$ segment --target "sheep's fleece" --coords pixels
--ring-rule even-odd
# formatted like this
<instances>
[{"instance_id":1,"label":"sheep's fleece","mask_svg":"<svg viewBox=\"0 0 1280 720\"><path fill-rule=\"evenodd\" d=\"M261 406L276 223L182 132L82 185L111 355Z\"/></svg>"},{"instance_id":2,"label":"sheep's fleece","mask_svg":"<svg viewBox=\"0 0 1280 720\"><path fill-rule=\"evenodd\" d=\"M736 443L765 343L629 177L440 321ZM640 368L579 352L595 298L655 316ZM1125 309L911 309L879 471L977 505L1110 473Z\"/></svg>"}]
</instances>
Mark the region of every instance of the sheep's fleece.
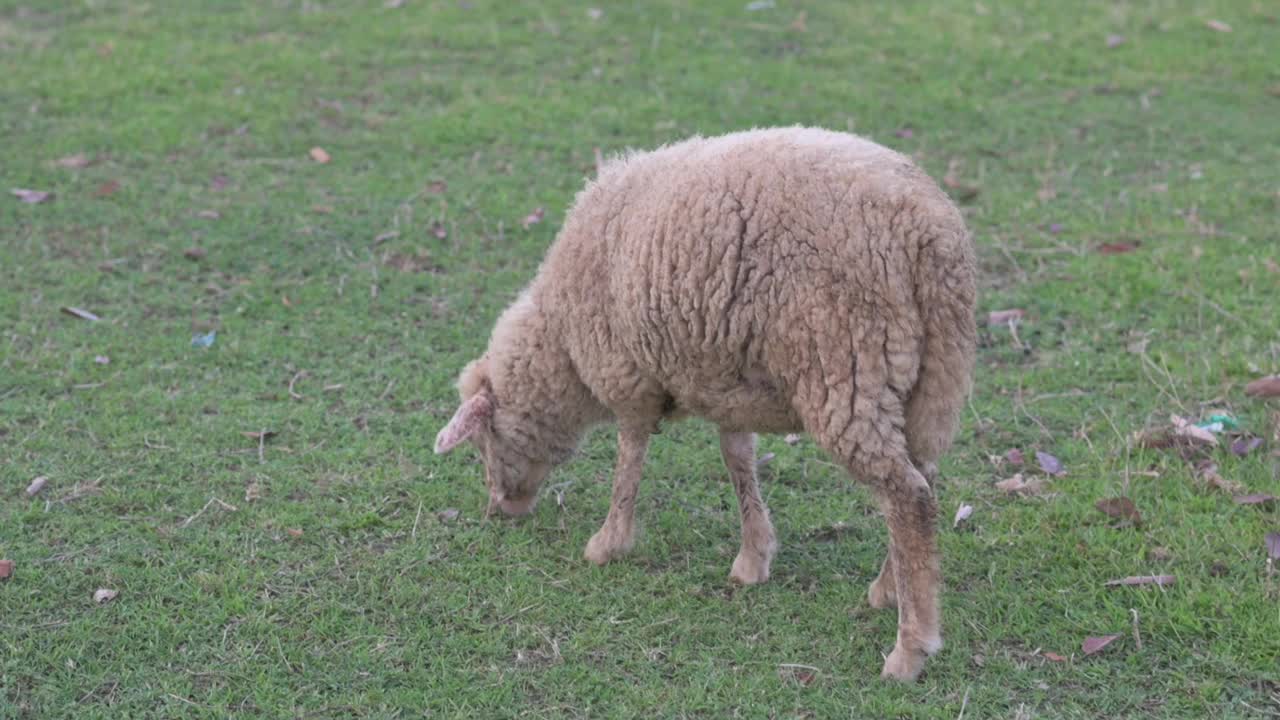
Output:
<instances>
[{"instance_id":1,"label":"sheep's fleece","mask_svg":"<svg viewBox=\"0 0 1280 720\"><path fill-rule=\"evenodd\" d=\"M631 549L636 488L649 438L664 419L696 415L720 426L722 452L739 495L744 544L730 577L748 583L766 580L776 541L754 474L754 432L807 432L857 479L871 485L883 507L890 533L889 554L868 595L873 606L899 608L899 638L883 669L886 676L913 680L941 643L938 615L939 561L936 546L936 502L931 488L938 458L951 443L970 384L975 352L975 261L972 243L959 211L933 181L904 156L855 135L792 126L690 140L609 161L578 196L534 281L497 322L487 352L463 370L459 383L462 405L437 438L437 453L470 439L483 457L492 505L512 514L527 512L550 469L568 458L590 425L612 421L619 427L618 464L610 515L587 549L587 558L602 563Z\"/></svg>"}]
</instances>

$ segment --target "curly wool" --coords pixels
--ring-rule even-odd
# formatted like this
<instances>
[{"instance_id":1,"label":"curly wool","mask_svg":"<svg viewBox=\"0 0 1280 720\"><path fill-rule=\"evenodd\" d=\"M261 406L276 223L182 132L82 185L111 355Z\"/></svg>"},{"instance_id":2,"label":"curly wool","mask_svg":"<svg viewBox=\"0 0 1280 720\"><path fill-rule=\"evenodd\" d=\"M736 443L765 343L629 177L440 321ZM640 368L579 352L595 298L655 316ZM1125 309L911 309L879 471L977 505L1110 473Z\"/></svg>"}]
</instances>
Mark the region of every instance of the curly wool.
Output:
<instances>
[{"instance_id":1,"label":"curly wool","mask_svg":"<svg viewBox=\"0 0 1280 720\"><path fill-rule=\"evenodd\" d=\"M572 447L584 423L608 420L655 425L664 416L695 415L728 429L770 432L807 431L837 457L875 461L907 450L921 468L933 462L950 444L972 371L974 347L975 260L972 246L959 211L934 183L906 157L857 136L809 128L783 128L695 139L614 160L580 194L530 288L498 321L487 355L488 374L500 402L540 431L528 433L528 442ZM462 382L464 400L479 385Z\"/></svg>"}]
</instances>

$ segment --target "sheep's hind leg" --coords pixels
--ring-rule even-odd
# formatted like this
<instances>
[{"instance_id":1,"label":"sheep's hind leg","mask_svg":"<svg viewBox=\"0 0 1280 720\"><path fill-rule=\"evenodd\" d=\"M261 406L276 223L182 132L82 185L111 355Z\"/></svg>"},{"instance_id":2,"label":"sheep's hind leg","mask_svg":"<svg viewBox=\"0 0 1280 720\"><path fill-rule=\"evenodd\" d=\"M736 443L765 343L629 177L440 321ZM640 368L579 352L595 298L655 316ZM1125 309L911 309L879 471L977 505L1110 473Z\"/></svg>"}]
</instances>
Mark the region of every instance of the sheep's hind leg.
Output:
<instances>
[{"instance_id":1,"label":"sheep's hind leg","mask_svg":"<svg viewBox=\"0 0 1280 720\"><path fill-rule=\"evenodd\" d=\"M893 565L892 538L890 538L890 547L887 551L879 575L870 585L868 591L868 600L871 607L878 609L885 609L897 607L897 597ZM936 486L936 480L938 472L937 464L931 462L926 462L921 466L921 470L931 488Z\"/></svg>"},{"instance_id":2,"label":"sheep's hind leg","mask_svg":"<svg viewBox=\"0 0 1280 720\"><path fill-rule=\"evenodd\" d=\"M755 434L720 431L720 445L723 459L728 470L738 498L741 518L742 537L740 551L732 566L729 580L744 585L763 583L768 579L772 560L777 548L776 538L767 507L760 495L756 474L756 463L755 459L756 439Z\"/></svg>"},{"instance_id":3,"label":"sheep's hind leg","mask_svg":"<svg viewBox=\"0 0 1280 720\"><path fill-rule=\"evenodd\" d=\"M594 564L602 565L629 552L634 542L634 519L635 503L650 435L650 431L631 428L619 428L617 461L610 509L602 527L590 540L584 552L585 558Z\"/></svg>"},{"instance_id":4,"label":"sheep's hind leg","mask_svg":"<svg viewBox=\"0 0 1280 720\"><path fill-rule=\"evenodd\" d=\"M921 473L904 460L884 478L877 478L876 484L891 536L890 553L899 617L897 643L886 660L882 675L908 681L916 679L923 668L926 658L941 649L939 598L940 582L940 560L937 544L937 504L932 489Z\"/></svg>"}]
</instances>

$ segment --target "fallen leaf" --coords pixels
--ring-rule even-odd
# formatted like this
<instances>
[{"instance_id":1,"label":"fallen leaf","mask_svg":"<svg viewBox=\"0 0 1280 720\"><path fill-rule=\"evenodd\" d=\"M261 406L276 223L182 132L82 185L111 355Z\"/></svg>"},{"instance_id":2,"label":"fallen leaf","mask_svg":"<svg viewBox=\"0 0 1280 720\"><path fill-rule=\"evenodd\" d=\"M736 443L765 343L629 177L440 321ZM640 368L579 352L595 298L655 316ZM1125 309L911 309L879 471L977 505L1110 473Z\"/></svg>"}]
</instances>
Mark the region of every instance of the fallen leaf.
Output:
<instances>
[{"instance_id":1,"label":"fallen leaf","mask_svg":"<svg viewBox=\"0 0 1280 720\"><path fill-rule=\"evenodd\" d=\"M1007 309L1009 310L991 311L988 317L988 326L993 327L999 327L1011 325L1016 325L1020 323L1025 313L1020 309Z\"/></svg>"},{"instance_id":2,"label":"fallen leaf","mask_svg":"<svg viewBox=\"0 0 1280 720\"><path fill-rule=\"evenodd\" d=\"M794 446L800 442L801 438L799 434L792 433L784 436L784 442L790 446Z\"/></svg>"},{"instance_id":3,"label":"fallen leaf","mask_svg":"<svg viewBox=\"0 0 1280 720\"><path fill-rule=\"evenodd\" d=\"M1043 653L1043 657L1051 661L1056 662L1066 662L1067 658L1056 653L1047 651Z\"/></svg>"},{"instance_id":4,"label":"fallen leaf","mask_svg":"<svg viewBox=\"0 0 1280 720\"><path fill-rule=\"evenodd\" d=\"M220 212L213 210L202 210L197 213L198 218L206 219L215 220L220 218Z\"/></svg>"},{"instance_id":5,"label":"fallen leaf","mask_svg":"<svg viewBox=\"0 0 1280 720\"><path fill-rule=\"evenodd\" d=\"M1109 587L1120 586L1137 586L1154 585L1162 587L1168 585L1173 585L1176 581L1176 577L1172 575L1151 575L1147 576L1131 576L1106 582L1105 586Z\"/></svg>"},{"instance_id":6,"label":"fallen leaf","mask_svg":"<svg viewBox=\"0 0 1280 720\"><path fill-rule=\"evenodd\" d=\"M959 160L953 158L943 179L943 185L954 191L958 200L963 201L971 200L978 195L981 190L980 186L973 184L967 183L959 179L958 175L959 165Z\"/></svg>"},{"instance_id":7,"label":"fallen leaf","mask_svg":"<svg viewBox=\"0 0 1280 720\"><path fill-rule=\"evenodd\" d=\"M1224 491L1230 494L1243 494L1246 488L1239 483L1228 479L1219 474L1217 464L1209 460L1203 460L1195 464L1195 475L1210 486Z\"/></svg>"},{"instance_id":8,"label":"fallen leaf","mask_svg":"<svg viewBox=\"0 0 1280 720\"><path fill-rule=\"evenodd\" d=\"M1280 274L1280 263L1278 263L1274 260L1270 258L1264 258L1263 263L1264 266L1267 271L1272 274Z\"/></svg>"},{"instance_id":9,"label":"fallen leaf","mask_svg":"<svg viewBox=\"0 0 1280 720\"><path fill-rule=\"evenodd\" d=\"M1100 651L1121 636L1115 633L1115 635L1097 636L1087 637L1082 644L1082 650L1085 655L1091 655Z\"/></svg>"},{"instance_id":10,"label":"fallen leaf","mask_svg":"<svg viewBox=\"0 0 1280 720\"><path fill-rule=\"evenodd\" d=\"M89 157L83 153L79 153L60 158L54 163L62 168L80 169L88 166L91 161Z\"/></svg>"},{"instance_id":11,"label":"fallen leaf","mask_svg":"<svg viewBox=\"0 0 1280 720\"><path fill-rule=\"evenodd\" d=\"M26 494L28 498L33 497L41 491L46 485L48 478L45 476L38 476L32 481L26 489Z\"/></svg>"},{"instance_id":12,"label":"fallen leaf","mask_svg":"<svg viewBox=\"0 0 1280 720\"><path fill-rule=\"evenodd\" d=\"M96 198L100 198L109 196L115 193L121 186L120 182L114 179L101 183L93 192L92 196Z\"/></svg>"},{"instance_id":13,"label":"fallen leaf","mask_svg":"<svg viewBox=\"0 0 1280 720\"><path fill-rule=\"evenodd\" d=\"M440 222L436 222L432 224L431 233L436 239L445 239L448 234L444 224Z\"/></svg>"},{"instance_id":14,"label":"fallen leaf","mask_svg":"<svg viewBox=\"0 0 1280 720\"><path fill-rule=\"evenodd\" d=\"M437 513L437 517L440 522L448 523L457 519L460 515L460 511L455 508L448 508Z\"/></svg>"},{"instance_id":15,"label":"fallen leaf","mask_svg":"<svg viewBox=\"0 0 1280 720\"><path fill-rule=\"evenodd\" d=\"M1129 498L1122 496L1099 500L1094 504L1097 509L1112 518L1132 521L1135 525L1140 524L1142 520L1140 512Z\"/></svg>"},{"instance_id":16,"label":"fallen leaf","mask_svg":"<svg viewBox=\"0 0 1280 720\"><path fill-rule=\"evenodd\" d=\"M974 654L971 658L972 662L978 667L985 667L986 657L982 654Z\"/></svg>"},{"instance_id":17,"label":"fallen leaf","mask_svg":"<svg viewBox=\"0 0 1280 720\"><path fill-rule=\"evenodd\" d=\"M286 531L288 535L295 538L303 536L304 532L302 529L296 528L287 528Z\"/></svg>"},{"instance_id":18,"label":"fallen leaf","mask_svg":"<svg viewBox=\"0 0 1280 720\"><path fill-rule=\"evenodd\" d=\"M776 453L770 452L762 455L757 459L756 463L758 467L762 467L766 465L776 458Z\"/></svg>"},{"instance_id":19,"label":"fallen leaf","mask_svg":"<svg viewBox=\"0 0 1280 720\"><path fill-rule=\"evenodd\" d=\"M119 595L118 591L104 588L98 588L93 595L93 599L96 603L101 604L111 601Z\"/></svg>"},{"instance_id":20,"label":"fallen leaf","mask_svg":"<svg viewBox=\"0 0 1280 720\"><path fill-rule=\"evenodd\" d=\"M1215 31L1223 33L1228 33L1232 32L1232 27L1226 23L1215 19L1211 19L1205 22L1206 27Z\"/></svg>"},{"instance_id":21,"label":"fallen leaf","mask_svg":"<svg viewBox=\"0 0 1280 720\"><path fill-rule=\"evenodd\" d=\"M521 223L523 228L527 229L532 225L536 224L542 221L545 212L542 206L536 208L522 219Z\"/></svg>"},{"instance_id":22,"label":"fallen leaf","mask_svg":"<svg viewBox=\"0 0 1280 720\"><path fill-rule=\"evenodd\" d=\"M1135 251L1138 247L1140 243L1121 242L1109 242L1100 244L1097 249L1100 254L1107 255L1112 255L1129 253Z\"/></svg>"},{"instance_id":23,"label":"fallen leaf","mask_svg":"<svg viewBox=\"0 0 1280 720\"><path fill-rule=\"evenodd\" d=\"M1265 507L1269 507L1275 503L1277 499L1276 497L1268 494L1250 494L1246 495L1240 495L1233 498L1234 502L1239 505L1261 505Z\"/></svg>"},{"instance_id":24,"label":"fallen leaf","mask_svg":"<svg viewBox=\"0 0 1280 720\"><path fill-rule=\"evenodd\" d=\"M974 508L968 504L961 504L957 509L954 517L953 528L958 527L960 523L968 519L973 514Z\"/></svg>"},{"instance_id":25,"label":"fallen leaf","mask_svg":"<svg viewBox=\"0 0 1280 720\"><path fill-rule=\"evenodd\" d=\"M1258 437L1251 437L1247 438L1240 438L1234 441L1231 446L1231 452L1237 456L1244 457L1262 445L1262 438Z\"/></svg>"},{"instance_id":26,"label":"fallen leaf","mask_svg":"<svg viewBox=\"0 0 1280 720\"><path fill-rule=\"evenodd\" d=\"M202 260L207 256L207 252L205 249L198 247L187 248L183 253L184 257L190 260L197 261Z\"/></svg>"},{"instance_id":27,"label":"fallen leaf","mask_svg":"<svg viewBox=\"0 0 1280 720\"><path fill-rule=\"evenodd\" d=\"M1266 535L1265 539L1268 555L1273 560L1280 560L1280 533L1271 532Z\"/></svg>"},{"instance_id":28,"label":"fallen leaf","mask_svg":"<svg viewBox=\"0 0 1280 720\"><path fill-rule=\"evenodd\" d=\"M1117 34L1107 35L1106 42L1106 46L1109 48L1115 48L1121 45L1125 42L1125 37Z\"/></svg>"},{"instance_id":29,"label":"fallen leaf","mask_svg":"<svg viewBox=\"0 0 1280 720\"><path fill-rule=\"evenodd\" d=\"M1247 395L1255 397L1275 397L1280 396L1280 375L1272 375L1255 380L1246 385L1245 392Z\"/></svg>"},{"instance_id":30,"label":"fallen leaf","mask_svg":"<svg viewBox=\"0 0 1280 720\"><path fill-rule=\"evenodd\" d=\"M1040 468L1047 474L1054 476L1061 476L1067 474L1058 458L1048 453L1037 450L1035 454Z\"/></svg>"},{"instance_id":31,"label":"fallen leaf","mask_svg":"<svg viewBox=\"0 0 1280 720\"><path fill-rule=\"evenodd\" d=\"M894 131L894 136L905 139L909 139L913 137L914 133L913 129L909 127L905 127Z\"/></svg>"},{"instance_id":32,"label":"fallen leaf","mask_svg":"<svg viewBox=\"0 0 1280 720\"><path fill-rule=\"evenodd\" d=\"M331 214L334 212L334 208L332 206L321 204L314 204L311 209L314 212L325 215Z\"/></svg>"},{"instance_id":33,"label":"fallen leaf","mask_svg":"<svg viewBox=\"0 0 1280 720\"><path fill-rule=\"evenodd\" d=\"M262 431L241 431L241 435L247 438L255 440L264 439L269 439L279 434L273 430L264 430Z\"/></svg>"},{"instance_id":34,"label":"fallen leaf","mask_svg":"<svg viewBox=\"0 0 1280 720\"><path fill-rule=\"evenodd\" d=\"M1184 418L1173 414L1170 419L1174 426L1176 435L1192 440L1211 445L1217 445L1217 437L1211 432L1192 423Z\"/></svg>"},{"instance_id":35,"label":"fallen leaf","mask_svg":"<svg viewBox=\"0 0 1280 720\"><path fill-rule=\"evenodd\" d=\"M425 190L426 194L437 195L444 194L447 189L447 183L442 180L433 180L426 185Z\"/></svg>"},{"instance_id":36,"label":"fallen leaf","mask_svg":"<svg viewBox=\"0 0 1280 720\"><path fill-rule=\"evenodd\" d=\"M0 580L7 580L12 576L14 569L14 563L12 560L4 559L0 559Z\"/></svg>"},{"instance_id":37,"label":"fallen leaf","mask_svg":"<svg viewBox=\"0 0 1280 720\"><path fill-rule=\"evenodd\" d=\"M1020 472L1005 480L995 483L995 488L1011 494L1020 494L1029 495L1039 493L1043 488L1043 481L1039 479L1026 480Z\"/></svg>"},{"instance_id":38,"label":"fallen leaf","mask_svg":"<svg viewBox=\"0 0 1280 720\"><path fill-rule=\"evenodd\" d=\"M99 321L101 318L94 313L75 307L65 306L60 308L63 313L77 318L93 322Z\"/></svg>"},{"instance_id":39,"label":"fallen leaf","mask_svg":"<svg viewBox=\"0 0 1280 720\"><path fill-rule=\"evenodd\" d=\"M227 187L230 181L228 177L224 175L216 175L211 178L210 184L211 190L220 191Z\"/></svg>"},{"instance_id":40,"label":"fallen leaf","mask_svg":"<svg viewBox=\"0 0 1280 720\"><path fill-rule=\"evenodd\" d=\"M397 231L392 230L381 233L374 238L374 244L380 244L389 240L399 237L400 233Z\"/></svg>"},{"instance_id":41,"label":"fallen leaf","mask_svg":"<svg viewBox=\"0 0 1280 720\"><path fill-rule=\"evenodd\" d=\"M1065 228L1062 223L1051 223L1048 229L1050 233L1055 235L1063 232Z\"/></svg>"},{"instance_id":42,"label":"fallen leaf","mask_svg":"<svg viewBox=\"0 0 1280 720\"><path fill-rule=\"evenodd\" d=\"M317 147L313 147L309 152L310 157L316 162L322 164L330 162L331 157L323 148Z\"/></svg>"},{"instance_id":43,"label":"fallen leaf","mask_svg":"<svg viewBox=\"0 0 1280 720\"><path fill-rule=\"evenodd\" d=\"M13 188L10 192L23 203L32 204L44 203L54 198L54 194L51 192L17 188Z\"/></svg>"},{"instance_id":44,"label":"fallen leaf","mask_svg":"<svg viewBox=\"0 0 1280 720\"><path fill-rule=\"evenodd\" d=\"M253 502L260 499L262 495L261 487L257 480L249 483L246 487L244 498L245 502Z\"/></svg>"},{"instance_id":45,"label":"fallen leaf","mask_svg":"<svg viewBox=\"0 0 1280 720\"><path fill-rule=\"evenodd\" d=\"M94 363L102 365L108 365L110 362L110 358L107 356L99 355L94 357Z\"/></svg>"},{"instance_id":46,"label":"fallen leaf","mask_svg":"<svg viewBox=\"0 0 1280 720\"><path fill-rule=\"evenodd\" d=\"M788 28L796 32L807 32L807 11L801 10L794 19L790 24Z\"/></svg>"},{"instance_id":47,"label":"fallen leaf","mask_svg":"<svg viewBox=\"0 0 1280 720\"><path fill-rule=\"evenodd\" d=\"M785 664L778 667L778 674L781 680L794 682L799 685L806 687L810 685L816 677L816 670L805 666Z\"/></svg>"},{"instance_id":48,"label":"fallen leaf","mask_svg":"<svg viewBox=\"0 0 1280 720\"><path fill-rule=\"evenodd\" d=\"M1014 448L1007 451L1004 455L1004 459L1011 464L1020 465L1024 464L1024 456L1020 449Z\"/></svg>"},{"instance_id":49,"label":"fallen leaf","mask_svg":"<svg viewBox=\"0 0 1280 720\"><path fill-rule=\"evenodd\" d=\"M1166 562L1172 558L1172 553L1168 548L1161 546L1150 549L1147 555L1149 560L1156 562Z\"/></svg>"},{"instance_id":50,"label":"fallen leaf","mask_svg":"<svg viewBox=\"0 0 1280 720\"><path fill-rule=\"evenodd\" d=\"M1223 561L1214 561L1209 569L1209 574L1213 577L1223 577L1229 574L1229 568Z\"/></svg>"}]
</instances>

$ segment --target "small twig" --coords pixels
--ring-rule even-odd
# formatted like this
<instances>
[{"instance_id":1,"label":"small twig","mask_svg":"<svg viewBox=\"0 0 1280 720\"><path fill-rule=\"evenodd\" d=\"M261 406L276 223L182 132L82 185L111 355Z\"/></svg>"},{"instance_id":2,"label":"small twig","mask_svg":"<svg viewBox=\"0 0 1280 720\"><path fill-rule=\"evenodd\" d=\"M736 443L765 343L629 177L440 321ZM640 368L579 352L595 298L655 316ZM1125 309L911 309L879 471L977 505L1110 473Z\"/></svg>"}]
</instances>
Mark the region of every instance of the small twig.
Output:
<instances>
[{"instance_id":1,"label":"small twig","mask_svg":"<svg viewBox=\"0 0 1280 720\"><path fill-rule=\"evenodd\" d=\"M383 392L379 397L379 401L385 400L386 398L391 392L396 382L397 381L393 378L388 384L386 388Z\"/></svg>"},{"instance_id":2,"label":"small twig","mask_svg":"<svg viewBox=\"0 0 1280 720\"><path fill-rule=\"evenodd\" d=\"M1143 645L1139 629L1139 615L1136 609L1132 608L1130 610L1133 620L1133 634L1134 636L1136 649L1140 652L1143 650Z\"/></svg>"},{"instance_id":3,"label":"small twig","mask_svg":"<svg viewBox=\"0 0 1280 720\"><path fill-rule=\"evenodd\" d=\"M795 669L801 669L810 670L816 672L821 670L817 667L803 664L793 663L781 663L776 667L780 668Z\"/></svg>"},{"instance_id":4,"label":"small twig","mask_svg":"<svg viewBox=\"0 0 1280 720\"><path fill-rule=\"evenodd\" d=\"M265 449L265 440L267 436L267 432L265 428L261 428L258 434L258 438L259 442L258 447L258 456L261 463L265 463L265 459L264 455Z\"/></svg>"},{"instance_id":5,"label":"small twig","mask_svg":"<svg viewBox=\"0 0 1280 720\"><path fill-rule=\"evenodd\" d=\"M418 506L416 515L412 530L411 537L412 539L416 539L416 535L418 528L422 512L423 503L420 501Z\"/></svg>"},{"instance_id":6,"label":"small twig","mask_svg":"<svg viewBox=\"0 0 1280 720\"><path fill-rule=\"evenodd\" d=\"M188 526L195 520L201 516L210 506L216 503L225 510L236 512L239 509L234 506L222 501L216 497L212 497L199 511L185 520L180 526L184 528Z\"/></svg>"},{"instance_id":7,"label":"small twig","mask_svg":"<svg viewBox=\"0 0 1280 720\"><path fill-rule=\"evenodd\" d=\"M201 705L172 693L166 693L167 696L185 703L194 707L202 707Z\"/></svg>"},{"instance_id":8,"label":"small twig","mask_svg":"<svg viewBox=\"0 0 1280 720\"><path fill-rule=\"evenodd\" d=\"M959 713L956 720L963 720L970 692L971 687L966 687L966 689L962 701L962 705Z\"/></svg>"},{"instance_id":9,"label":"small twig","mask_svg":"<svg viewBox=\"0 0 1280 720\"><path fill-rule=\"evenodd\" d=\"M300 370L291 379L288 386L288 393L293 399L298 400L304 399L304 396L294 391L295 383L301 378L306 376L309 373L305 370Z\"/></svg>"}]
</instances>

